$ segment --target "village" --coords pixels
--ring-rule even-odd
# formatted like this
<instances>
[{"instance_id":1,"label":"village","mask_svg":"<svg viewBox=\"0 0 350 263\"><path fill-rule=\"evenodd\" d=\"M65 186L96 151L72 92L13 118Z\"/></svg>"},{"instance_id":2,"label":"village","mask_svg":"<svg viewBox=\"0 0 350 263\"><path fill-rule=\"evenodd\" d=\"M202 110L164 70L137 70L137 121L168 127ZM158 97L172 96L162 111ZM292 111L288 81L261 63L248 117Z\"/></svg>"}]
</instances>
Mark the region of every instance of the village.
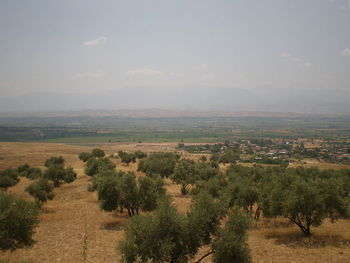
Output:
<instances>
[{"instance_id":1,"label":"village","mask_svg":"<svg viewBox=\"0 0 350 263\"><path fill-rule=\"evenodd\" d=\"M345 142L316 139L308 139L300 138L298 139L248 139L231 141L227 139L224 143L210 144L202 144L198 145L179 143L177 148L191 153L202 154L229 154L229 152L233 152L232 157L228 162L234 162L238 161L242 163L273 164L287 165L294 163L299 163L306 159L315 159L321 162L348 164L350 163L350 144Z\"/></svg>"}]
</instances>

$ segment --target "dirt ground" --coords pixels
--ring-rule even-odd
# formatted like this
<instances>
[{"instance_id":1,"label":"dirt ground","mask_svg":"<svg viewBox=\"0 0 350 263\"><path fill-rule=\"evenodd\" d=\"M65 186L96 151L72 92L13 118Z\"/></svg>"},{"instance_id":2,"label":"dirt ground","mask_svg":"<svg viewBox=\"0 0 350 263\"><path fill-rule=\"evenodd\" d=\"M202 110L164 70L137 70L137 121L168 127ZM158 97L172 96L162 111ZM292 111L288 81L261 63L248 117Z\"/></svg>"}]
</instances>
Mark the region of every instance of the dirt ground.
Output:
<instances>
[{"instance_id":1,"label":"dirt ground","mask_svg":"<svg viewBox=\"0 0 350 263\"><path fill-rule=\"evenodd\" d=\"M117 242L123 238L123 227L128 220L127 216L100 210L95 193L88 192L87 188L90 178L84 175L83 164L77 157L80 152L92 150L93 146L85 146L47 143L0 143L0 169L15 167L24 163L40 167L46 159L52 156L63 156L69 165L73 166L78 174L78 179L71 184L63 185L55 190L55 198L46 204L34 237L36 242L31 248L19 249L14 251L0 252L0 259L16 262L24 260L35 263L58 262L68 263L73 262L120 262L120 255L117 249ZM327 222L315 230L312 238L304 238L300 236L298 229L284 220L268 220L262 219L249 233L249 245L254 263L299 263L303 262L314 263L324 262L337 263L345 263L350 262L350 220L341 220L334 224ZM176 143L156 143L128 144L117 143L113 144L98 145L109 154L113 154L120 150L140 150L148 152L157 151L172 151L176 148ZM185 212L190 203L190 198L181 196L178 186L166 181L167 190L174 198L174 202L181 213ZM31 198L23 191L29 181L21 178L21 182L8 191L25 198ZM136 163L129 166L120 165L118 159L114 159L119 169L136 171ZM206 262L211 262L209 257ZM205 254L205 249L201 252Z\"/></svg>"}]
</instances>

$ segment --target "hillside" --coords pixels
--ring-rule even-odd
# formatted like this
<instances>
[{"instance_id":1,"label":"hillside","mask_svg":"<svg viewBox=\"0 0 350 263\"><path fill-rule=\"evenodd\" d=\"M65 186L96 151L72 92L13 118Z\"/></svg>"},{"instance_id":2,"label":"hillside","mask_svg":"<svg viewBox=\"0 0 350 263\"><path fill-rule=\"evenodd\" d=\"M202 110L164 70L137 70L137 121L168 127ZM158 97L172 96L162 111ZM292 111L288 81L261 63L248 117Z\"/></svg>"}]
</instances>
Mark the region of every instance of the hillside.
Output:
<instances>
[{"instance_id":1,"label":"hillside","mask_svg":"<svg viewBox=\"0 0 350 263\"><path fill-rule=\"evenodd\" d=\"M0 148L0 169L15 167L25 162L34 166L41 166L46 158L53 156L62 155L67 161L78 173L78 178L74 183L65 185L55 190L56 194L54 200L48 202L41 217L41 221L34 237L36 242L32 248L21 249L11 252L0 252L0 258L16 262L22 260L28 260L33 263L42 262L117 262L120 258L119 252L116 250L117 242L123 238L123 228L128 219L126 215L104 212L99 209L96 194L86 191L90 180L83 172L83 163L79 161L77 156L80 152L91 150L93 146L74 146L62 144L30 143L1 143ZM262 219L249 233L249 243L254 263L270 262L299 263L305 262L316 263L322 262L347 263L350 256L350 221L341 220L334 224L328 222L315 230L315 235L309 239L301 237L296 228L283 219L273 220ZM109 155L121 149L126 150L158 151L175 150L176 143L159 144L155 143L132 144L132 143L100 145ZM185 212L190 202L190 197L183 197L180 193L179 187L167 181L166 189L173 197L179 212ZM23 190L29 181L21 179L20 183L8 191L29 199ZM136 171L136 163L129 166L122 165L119 160L115 159L118 169ZM191 158L195 158L193 154L186 154ZM87 260L82 260L85 252ZM138 177L143 175L137 172Z\"/></svg>"}]
</instances>

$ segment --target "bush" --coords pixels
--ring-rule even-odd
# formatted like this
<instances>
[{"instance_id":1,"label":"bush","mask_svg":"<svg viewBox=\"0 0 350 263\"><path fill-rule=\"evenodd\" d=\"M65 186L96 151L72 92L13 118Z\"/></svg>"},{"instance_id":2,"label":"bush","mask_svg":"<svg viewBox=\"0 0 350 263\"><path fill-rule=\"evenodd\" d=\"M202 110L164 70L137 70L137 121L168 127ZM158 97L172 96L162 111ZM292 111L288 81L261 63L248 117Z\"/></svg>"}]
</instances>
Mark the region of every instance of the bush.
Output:
<instances>
[{"instance_id":1,"label":"bush","mask_svg":"<svg viewBox=\"0 0 350 263\"><path fill-rule=\"evenodd\" d=\"M6 193L0 191L0 249L14 249L19 247L31 245L33 242L32 236L33 236L35 228L39 222L38 218L39 214L39 209L37 205L33 202L29 202L15 197Z\"/></svg>"}]
</instances>

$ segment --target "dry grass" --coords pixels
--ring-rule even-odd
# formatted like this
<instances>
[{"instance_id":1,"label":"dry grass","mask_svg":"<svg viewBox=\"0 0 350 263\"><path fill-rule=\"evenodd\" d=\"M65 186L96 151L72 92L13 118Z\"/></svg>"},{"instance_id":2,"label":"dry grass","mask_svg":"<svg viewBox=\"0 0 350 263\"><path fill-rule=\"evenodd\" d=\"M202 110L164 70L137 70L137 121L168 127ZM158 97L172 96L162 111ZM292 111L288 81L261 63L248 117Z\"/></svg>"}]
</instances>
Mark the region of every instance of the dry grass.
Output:
<instances>
[{"instance_id":1,"label":"dry grass","mask_svg":"<svg viewBox=\"0 0 350 263\"><path fill-rule=\"evenodd\" d=\"M83 151L89 151L93 147L85 146L76 146L61 144L29 143L0 143L0 169L15 167L26 162L31 165L41 166L46 158L53 156L62 155L67 161L78 173L78 178L74 183L62 186L55 190L56 197L45 205L45 210L41 217L41 221L36 231L34 238L37 242L31 248L21 249L11 252L0 252L0 260L7 260L14 262L25 260L35 263L54 262L108 262L120 262L120 256L116 248L118 241L123 238L123 229L128 219L126 215L104 212L99 209L96 194L86 191L90 179L83 174L83 163L78 160L77 155ZM314 231L314 236L308 239L301 236L298 229L283 219L276 220L261 220L254 229L250 231L248 240L254 263L299 263L303 262L314 263L324 262L341 263L350 262L350 220L342 220L334 224L327 222ZM176 143L153 144L125 144L117 143L100 146L110 154L115 153L119 150L140 150L148 152L175 149ZM167 180L166 185L167 191L174 197L174 201L180 212L185 212L190 204L190 198L181 196L178 186ZM20 183L9 190L25 198L31 198L23 192L25 187L30 182L23 178ZM136 171L137 164L121 165L118 159L114 159L120 169ZM199 254L204 254L207 248L203 248ZM211 262L209 257L205 262Z\"/></svg>"}]
</instances>

